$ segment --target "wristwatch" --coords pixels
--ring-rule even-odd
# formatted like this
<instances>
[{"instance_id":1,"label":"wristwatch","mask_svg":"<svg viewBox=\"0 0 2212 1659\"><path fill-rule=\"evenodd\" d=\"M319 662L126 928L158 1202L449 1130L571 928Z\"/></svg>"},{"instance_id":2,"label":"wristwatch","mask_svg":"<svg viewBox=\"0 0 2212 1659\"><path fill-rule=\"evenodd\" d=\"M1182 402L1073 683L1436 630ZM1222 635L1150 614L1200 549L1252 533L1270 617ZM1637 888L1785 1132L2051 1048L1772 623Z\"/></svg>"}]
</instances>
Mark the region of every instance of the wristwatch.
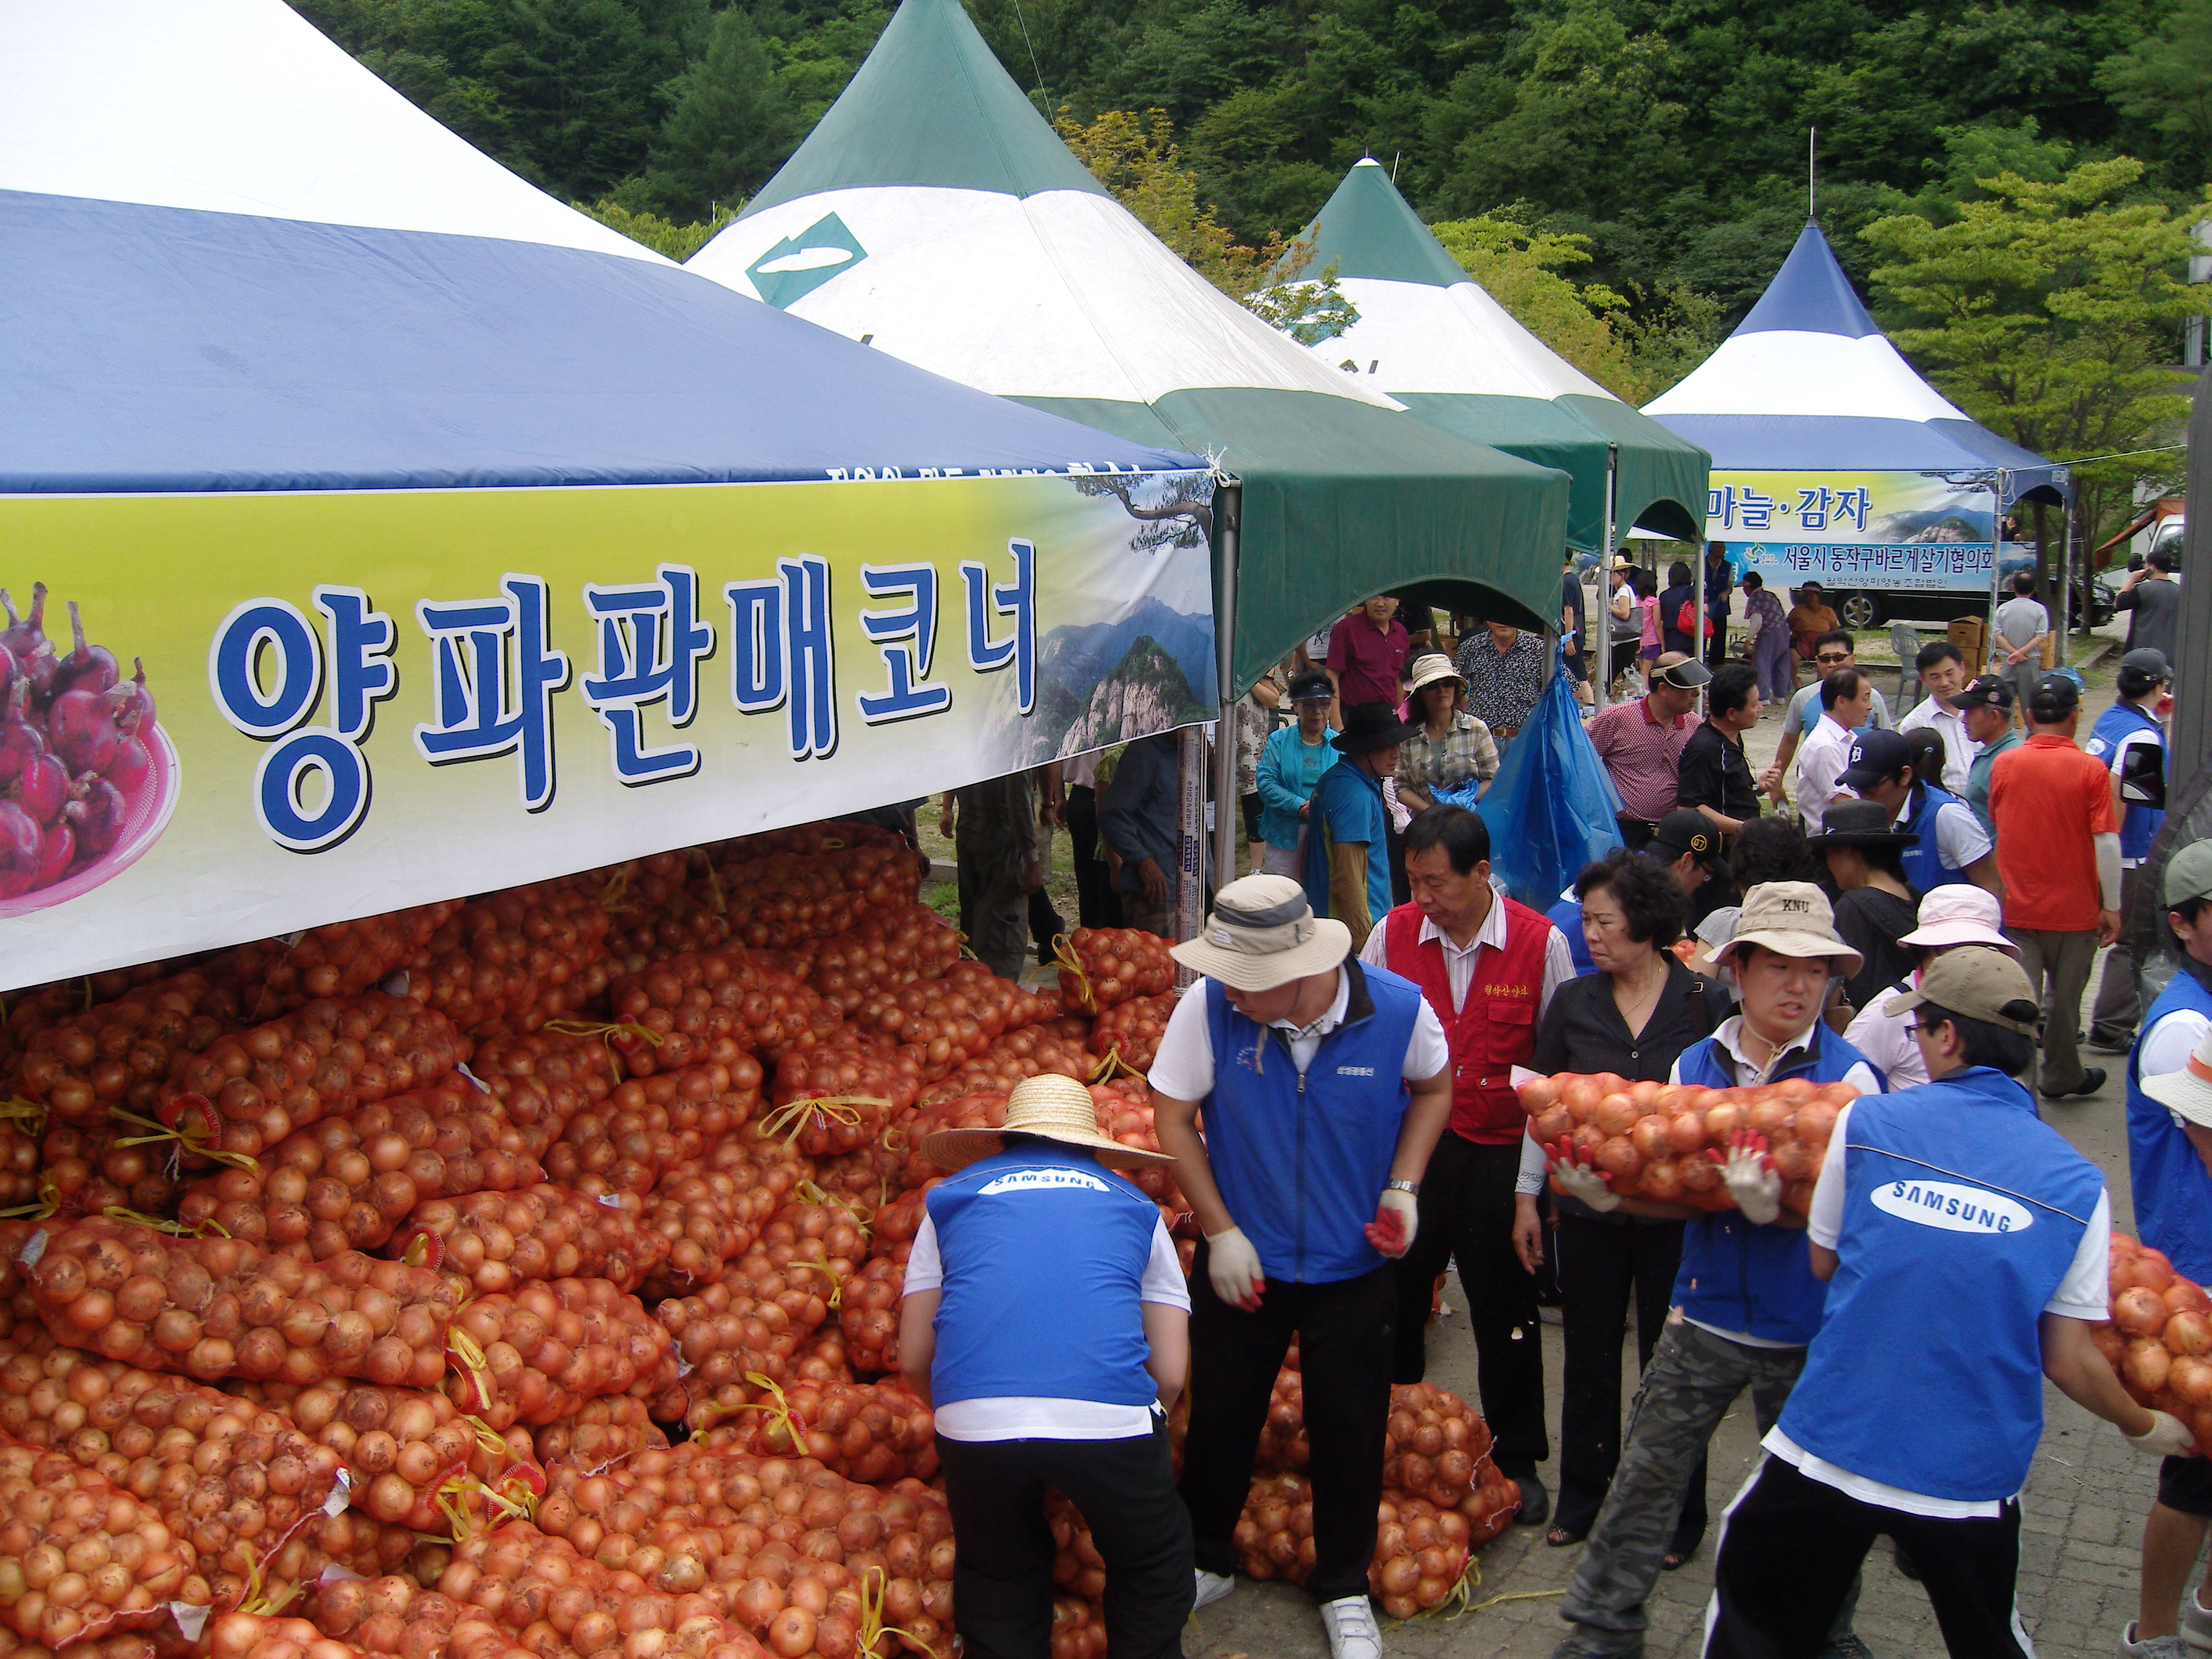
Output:
<instances>
[{"instance_id":1,"label":"wristwatch","mask_svg":"<svg viewBox=\"0 0 2212 1659\"><path fill-rule=\"evenodd\" d=\"M1420 1189L1419 1182L1397 1178L1391 1178L1386 1182L1385 1189L1401 1191L1417 1197Z\"/></svg>"}]
</instances>

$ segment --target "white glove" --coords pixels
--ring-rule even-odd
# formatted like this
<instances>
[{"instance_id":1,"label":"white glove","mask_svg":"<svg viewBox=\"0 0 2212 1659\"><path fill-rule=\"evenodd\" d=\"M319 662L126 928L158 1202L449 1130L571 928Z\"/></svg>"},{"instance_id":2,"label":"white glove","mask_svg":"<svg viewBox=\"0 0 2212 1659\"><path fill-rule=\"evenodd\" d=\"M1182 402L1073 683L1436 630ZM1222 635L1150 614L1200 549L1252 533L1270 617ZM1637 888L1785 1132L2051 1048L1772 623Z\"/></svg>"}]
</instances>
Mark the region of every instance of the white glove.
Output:
<instances>
[{"instance_id":1,"label":"white glove","mask_svg":"<svg viewBox=\"0 0 2212 1659\"><path fill-rule=\"evenodd\" d=\"M2135 1449L2148 1455L2159 1457L2191 1455L2196 1449L2196 1437L2191 1429L2180 1419L2169 1413L2153 1410L2153 1426L2141 1435L2130 1435L2125 1437Z\"/></svg>"},{"instance_id":2,"label":"white glove","mask_svg":"<svg viewBox=\"0 0 2212 1659\"><path fill-rule=\"evenodd\" d=\"M1588 1165L1554 1159L1550 1165L1550 1175L1562 1193L1577 1200L1599 1212L1613 1211L1620 1202L1620 1197L1613 1192L1601 1173Z\"/></svg>"},{"instance_id":3,"label":"white glove","mask_svg":"<svg viewBox=\"0 0 2212 1659\"><path fill-rule=\"evenodd\" d=\"M1765 1154L1746 1146L1732 1146L1720 1166L1722 1179L1746 1218L1759 1224L1771 1224L1779 1214L1783 1181L1778 1173L1769 1167Z\"/></svg>"},{"instance_id":4,"label":"white glove","mask_svg":"<svg viewBox=\"0 0 2212 1659\"><path fill-rule=\"evenodd\" d=\"M1418 1230L1418 1203L1415 1195L1397 1188L1387 1188L1379 1195L1376 1222L1366 1227L1366 1236L1370 1246L1386 1256L1401 1257L1408 1251ZM1385 1216L1395 1216L1399 1223L1399 1235L1394 1239L1379 1227Z\"/></svg>"},{"instance_id":5,"label":"white glove","mask_svg":"<svg viewBox=\"0 0 2212 1659\"><path fill-rule=\"evenodd\" d=\"M1240 1229L1233 1225L1221 1233L1207 1235L1209 1279L1217 1296L1223 1301L1249 1312L1256 1309L1265 1289L1264 1273L1255 1249Z\"/></svg>"}]
</instances>

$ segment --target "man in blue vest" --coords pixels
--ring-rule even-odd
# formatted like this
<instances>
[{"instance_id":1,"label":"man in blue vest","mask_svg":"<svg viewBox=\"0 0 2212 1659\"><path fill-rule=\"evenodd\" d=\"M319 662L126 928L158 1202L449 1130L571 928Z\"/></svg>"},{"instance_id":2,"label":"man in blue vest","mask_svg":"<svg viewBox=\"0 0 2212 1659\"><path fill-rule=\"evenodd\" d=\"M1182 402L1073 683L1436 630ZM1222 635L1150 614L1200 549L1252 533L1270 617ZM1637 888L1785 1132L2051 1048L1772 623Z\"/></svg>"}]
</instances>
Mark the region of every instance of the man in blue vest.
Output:
<instances>
[{"instance_id":1,"label":"man in blue vest","mask_svg":"<svg viewBox=\"0 0 2212 1659\"><path fill-rule=\"evenodd\" d=\"M1297 882L1262 873L1224 886L1201 933L1171 952L1200 975L1174 1009L1150 1071L1160 1146L1176 1158L1176 1178L1205 1233L1191 1272L1192 1406L1181 1488L1194 1528L1197 1607L1230 1593L1237 1558L1234 1538L1275 1380L1294 1333L1300 1343L1316 1559L1307 1587L1321 1606L1333 1659L1380 1659L1382 1638L1368 1599L1389 1411L1396 1285L1395 1261L1413 1243L1419 1182L1453 1106L1449 1047L1437 1014L1411 981L1352 957L1349 930L1335 919L1316 918Z\"/></svg>"},{"instance_id":2,"label":"man in blue vest","mask_svg":"<svg viewBox=\"0 0 2212 1659\"><path fill-rule=\"evenodd\" d=\"M2132 1203L2141 1242L2167 1254L2178 1272L2200 1283L2212 1282L2212 1119L2197 1071L2203 1045L2212 1039L2212 842L2197 842L2177 850L2165 866L2162 897L2181 962L2173 976L2148 1011L2127 1067L2127 1120ZM2212 1522L2212 1460L2181 1455L2161 1467L2158 1495L2144 1529L2139 1618L2126 1638L2148 1656L2169 1656L2158 1643L2177 1639L2178 1624L2192 1648L2212 1650L2212 1572L2177 1616L2177 1607Z\"/></svg>"},{"instance_id":3,"label":"man in blue vest","mask_svg":"<svg viewBox=\"0 0 2212 1659\"><path fill-rule=\"evenodd\" d=\"M936 1436L957 1547L955 1629L975 1659L1030 1659L1051 1645L1054 1546L1042 1514L1046 1486L1056 1487L1079 1508L1106 1565L1105 1621L1115 1653L1181 1659L1180 1632L1192 1605L1190 1522L1175 1488L1165 1413L1181 1392L1188 1364L1188 1291L1156 1206L1112 1170L1170 1161L1120 1144L1099 1131L1089 1092L1073 1080L1049 1074L1024 1080L1012 1091L1003 1127L940 1130L923 1141L924 1155L957 1173L931 1190L908 1265L901 1318L901 1369L920 1397L934 1404Z\"/></svg>"},{"instance_id":4,"label":"man in blue vest","mask_svg":"<svg viewBox=\"0 0 2212 1659\"><path fill-rule=\"evenodd\" d=\"M1761 1428L1772 1425L1804 1363L1806 1346L1819 1325L1824 1291L1812 1273L1802 1220L1782 1208L1783 1183L1768 1159L1747 1141L1724 1162L1721 1176L1739 1208L1721 1212L1614 1196L1601 1173L1555 1155L1550 1169L1559 1188L1600 1210L1688 1221L1669 1321L1646 1369L1619 1466L1567 1591L1561 1615L1575 1626L1553 1659L1642 1655L1647 1620L1644 1604L1662 1568L1687 1481L1724 1413L1747 1388ZM1837 937L1826 897L1811 883L1772 882L1749 889L1734 935L1714 956L1734 967L1742 1009L1677 1059L1672 1081L1726 1089L1800 1078L1815 1084L1847 1083L1866 1096L1883 1089L1881 1075L1822 1021L1831 989L1861 967L1861 956ZM1835 1619L1826 1652L1863 1655L1845 1607Z\"/></svg>"},{"instance_id":5,"label":"man in blue vest","mask_svg":"<svg viewBox=\"0 0 2212 1659\"><path fill-rule=\"evenodd\" d=\"M2134 913L2139 873L2163 820L2166 780L2165 729L2155 710L2171 683L2171 672L2161 652L2141 647L2125 653L2117 674L2118 701L2096 720L2084 751L2108 764L2118 792L2122 873L2121 914L2125 919ZM2124 927L2106 957L2087 1046L2110 1053L2126 1053L2132 1042L2141 1005L2140 970Z\"/></svg>"},{"instance_id":6,"label":"man in blue vest","mask_svg":"<svg viewBox=\"0 0 2212 1659\"><path fill-rule=\"evenodd\" d=\"M1966 803L1933 782L1916 775L1911 741L1899 732L1875 731L1856 738L1838 781L1863 799L1877 802L1889 812L1896 830L1918 836L1917 843L1901 850L1907 880L1921 893L1949 883L1967 882L1996 894L2000 890L1993 839Z\"/></svg>"},{"instance_id":7,"label":"man in blue vest","mask_svg":"<svg viewBox=\"0 0 2212 1659\"><path fill-rule=\"evenodd\" d=\"M1705 1650L1706 1659L1756 1659L1816 1652L1876 1535L1886 1534L1911 1552L1952 1656L2031 1655L2014 1605L2023 1486L2042 1431L2044 1378L2153 1455L2186 1450L2194 1434L2176 1418L2135 1404L2094 1343L2091 1328L2106 1317L2110 1207L2098 1170L2037 1116L2033 1098L2011 1075L2032 1066L2038 1004L2024 969L2004 952L1972 945L1936 957L1917 989L1888 1001L1890 1012L1917 1010L1917 1037L1933 1082L1907 1092L1854 1101L1836 1121L1808 1216L1813 1273L1831 1283L1819 1334L1781 1418L1763 1442L1770 1455L1723 1523Z\"/></svg>"}]
</instances>

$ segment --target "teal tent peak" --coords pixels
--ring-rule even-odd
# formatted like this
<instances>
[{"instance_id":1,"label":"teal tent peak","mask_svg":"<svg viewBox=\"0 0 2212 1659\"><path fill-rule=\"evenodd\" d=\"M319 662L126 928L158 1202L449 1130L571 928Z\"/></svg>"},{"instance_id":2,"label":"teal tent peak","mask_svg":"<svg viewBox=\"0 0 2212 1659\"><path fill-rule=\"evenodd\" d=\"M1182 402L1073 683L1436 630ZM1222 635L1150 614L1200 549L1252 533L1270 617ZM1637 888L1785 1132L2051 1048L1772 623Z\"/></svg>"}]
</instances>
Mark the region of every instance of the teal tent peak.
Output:
<instances>
[{"instance_id":1,"label":"teal tent peak","mask_svg":"<svg viewBox=\"0 0 2212 1659\"><path fill-rule=\"evenodd\" d=\"M1054 190L1107 194L1006 73L957 0L904 0L848 87L787 163L747 206L741 218L805 196L842 189L873 186L930 186L1029 197Z\"/></svg>"},{"instance_id":2,"label":"teal tent peak","mask_svg":"<svg viewBox=\"0 0 2212 1659\"><path fill-rule=\"evenodd\" d=\"M1300 242L1311 241L1312 255L1297 271L1279 270L1279 281L1315 278L1333 266L1337 278L1370 278L1447 288L1472 280L1401 195L1383 166L1370 156L1355 164L1301 236Z\"/></svg>"}]
</instances>

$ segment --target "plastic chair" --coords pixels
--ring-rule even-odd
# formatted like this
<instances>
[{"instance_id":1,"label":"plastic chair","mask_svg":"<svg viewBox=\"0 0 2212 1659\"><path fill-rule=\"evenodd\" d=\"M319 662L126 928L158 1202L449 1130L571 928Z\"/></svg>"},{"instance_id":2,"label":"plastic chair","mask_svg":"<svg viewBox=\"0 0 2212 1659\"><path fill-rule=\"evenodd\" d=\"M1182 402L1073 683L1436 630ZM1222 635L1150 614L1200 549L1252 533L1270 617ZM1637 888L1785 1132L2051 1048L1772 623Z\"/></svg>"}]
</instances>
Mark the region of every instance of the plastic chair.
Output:
<instances>
[{"instance_id":1,"label":"plastic chair","mask_svg":"<svg viewBox=\"0 0 2212 1659\"><path fill-rule=\"evenodd\" d=\"M1892 624L1891 642L1899 663L1896 713L1900 717L1917 702L1923 695L1917 659L1922 642L1918 631L1911 622L1899 621Z\"/></svg>"}]
</instances>

